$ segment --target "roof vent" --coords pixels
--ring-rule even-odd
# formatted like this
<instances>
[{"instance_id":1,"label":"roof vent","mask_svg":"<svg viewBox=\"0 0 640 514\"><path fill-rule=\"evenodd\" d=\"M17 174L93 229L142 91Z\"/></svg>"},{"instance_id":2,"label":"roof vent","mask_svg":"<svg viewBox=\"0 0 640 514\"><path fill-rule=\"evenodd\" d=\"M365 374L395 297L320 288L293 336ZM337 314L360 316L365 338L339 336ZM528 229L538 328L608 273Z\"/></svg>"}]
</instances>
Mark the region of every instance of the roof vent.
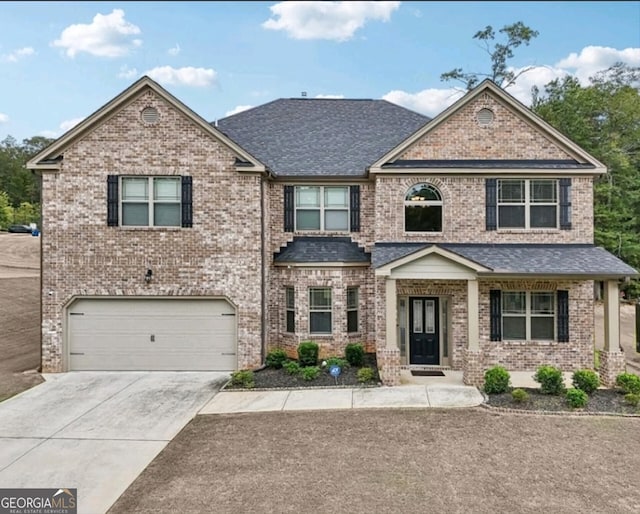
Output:
<instances>
[{"instance_id":1,"label":"roof vent","mask_svg":"<svg viewBox=\"0 0 640 514\"><path fill-rule=\"evenodd\" d=\"M141 111L141 117L143 122L149 124L153 124L157 122L159 118L159 114L157 109L153 107L147 107Z\"/></svg>"},{"instance_id":2,"label":"roof vent","mask_svg":"<svg viewBox=\"0 0 640 514\"><path fill-rule=\"evenodd\" d=\"M476 118L479 125L483 126L487 126L492 124L494 120L494 115L493 111L487 108L484 108L477 112Z\"/></svg>"}]
</instances>

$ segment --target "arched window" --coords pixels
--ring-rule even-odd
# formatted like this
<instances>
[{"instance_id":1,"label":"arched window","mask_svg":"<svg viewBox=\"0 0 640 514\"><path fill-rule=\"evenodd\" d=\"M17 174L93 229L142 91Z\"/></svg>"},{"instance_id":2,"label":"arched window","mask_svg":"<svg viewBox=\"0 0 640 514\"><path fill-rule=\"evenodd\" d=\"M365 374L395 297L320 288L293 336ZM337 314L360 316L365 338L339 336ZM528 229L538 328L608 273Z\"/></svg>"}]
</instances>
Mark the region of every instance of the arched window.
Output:
<instances>
[{"instance_id":1,"label":"arched window","mask_svg":"<svg viewBox=\"0 0 640 514\"><path fill-rule=\"evenodd\" d=\"M438 189L429 184L423 183L413 186L407 193L405 199L405 232L442 232L442 208L443 204L442 197Z\"/></svg>"}]
</instances>

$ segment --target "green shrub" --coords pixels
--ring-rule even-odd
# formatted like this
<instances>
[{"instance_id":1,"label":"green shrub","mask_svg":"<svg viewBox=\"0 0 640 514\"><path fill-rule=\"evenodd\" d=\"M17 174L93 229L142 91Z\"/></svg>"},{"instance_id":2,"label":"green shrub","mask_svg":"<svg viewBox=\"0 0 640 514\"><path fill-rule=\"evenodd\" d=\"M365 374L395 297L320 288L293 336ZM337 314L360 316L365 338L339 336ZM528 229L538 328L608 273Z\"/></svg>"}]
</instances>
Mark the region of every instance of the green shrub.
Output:
<instances>
[{"instance_id":1,"label":"green shrub","mask_svg":"<svg viewBox=\"0 0 640 514\"><path fill-rule=\"evenodd\" d=\"M286 351L282 349L274 349L267 354L265 362L267 367L276 369L280 369L283 365L288 359Z\"/></svg>"},{"instance_id":2,"label":"green shrub","mask_svg":"<svg viewBox=\"0 0 640 514\"><path fill-rule=\"evenodd\" d=\"M564 387L562 371L558 368L548 365L543 365L538 368L533 378L537 382L541 385L540 389L542 394L558 395L562 394L565 388Z\"/></svg>"},{"instance_id":3,"label":"green shrub","mask_svg":"<svg viewBox=\"0 0 640 514\"><path fill-rule=\"evenodd\" d=\"M345 359L338 357L330 357L326 359L325 360L327 368L331 367L332 366L338 366L343 370L349 367L349 362Z\"/></svg>"},{"instance_id":4,"label":"green shrub","mask_svg":"<svg viewBox=\"0 0 640 514\"><path fill-rule=\"evenodd\" d=\"M345 353L346 359L351 366L358 367L363 366L364 362L364 347L359 343L348 343L345 348Z\"/></svg>"},{"instance_id":5,"label":"green shrub","mask_svg":"<svg viewBox=\"0 0 640 514\"><path fill-rule=\"evenodd\" d=\"M625 403L626 403L631 406L636 407L640 404L640 394L629 393L624 396Z\"/></svg>"},{"instance_id":6,"label":"green shrub","mask_svg":"<svg viewBox=\"0 0 640 514\"><path fill-rule=\"evenodd\" d=\"M594 371L587 369L579 370L573 373L572 382L573 386L583 391L589 395L596 391L600 384L600 380L598 376Z\"/></svg>"},{"instance_id":7,"label":"green shrub","mask_svg":"<svg viewBox=\"0 0 640 514\"><path fill-rule=\"evenodd\" d=\"M484 391L488 394L499 394L507 392L509 388L510 378L509 372L503 366L494 366L486 371L484 375Z\"/></svg>"},{"instance_id":8,"label":"green shrub","mask_svg":"<svg viewBox=\"0 0 640 514\"><path fill-rule=\"evenodd\" d=\"M306 367L302 368L301 372L303 380L308 381L310 381L315 379L319 376L321 369L317 366L308 366L310 367Z\"/></svg>"},{"instance_id":9,"label":"green shrub","mask_svg":"<svg viewBox=\"0 0 640 514\"><path fill-rule=\"evenodd\" d=\"M633 394L640 395L640 377L634 374L630 373L620 373L616 378L616 385L622 389L624 393L629 394L629 393Z\"/></svg>"},{"instance_id":10,"label":"green shrub","mask_svg":"<svg viewBox=\"0 0 640 514\"><path fill-rule=\"evenodd\" d=\"M363 383L374 381L375 373L372 367L363 367L358 370L357 375L358 382Z\"/></svg>"},{"instance_id":11,"label":"green shrub","mask_svg":"<svg viewBox=\"0 0 640 514\"><path fill-rule=\"evenodd\" d=\"M250 389L255 386L254 376L253 371L249 370L239 370L241 371L236 371L231 374L231 384L237 386L241 386L245 388Z\"/></svg>"},{"instance_id":12,"label":"green shrub","mask_svg":"<svg viewBox=\"0 0 640 514\"><path fill-rule=\"evenodd\" d=\"M523 403L529 400L529 394L523 389L517 388L519 389L514 389L511 394L512 394L512 398L514 402L519 403Z\"/></svg>"},{"instance_id":13,"label":"green shrub","mask_svg":"<svg viewBox=\"0 0 640 514\"><path fill-rule=\"evenodd\" d=\"M573 408L581 408L587 405L588 400L588 396L586 392L580 389L575 388L571 388L566 391L566 400L569 405Z\"/></svg>"},{"instance_id":14,"label":"green shrub","mask_svg":"<svg viewBox=\"0 0 640 514\"><path fill-rule=\"evenodd\" d=\"M299 375L302 369L297 361L288 361L283 364L283 368L288 374L293 375Z\"/></svg>"},{"instance_id":15,"label":"green shrub","mask_svg":"<svg viewBox=\"0 0 640 514\"><path fill-rule=\"evenodd\" d=\"M306 341L299 344L297 349L298 359L299 362L302 367L315 366L317 365L319 349L319 347L317 343L310 341Z\"/></svg>"}]
</instances>

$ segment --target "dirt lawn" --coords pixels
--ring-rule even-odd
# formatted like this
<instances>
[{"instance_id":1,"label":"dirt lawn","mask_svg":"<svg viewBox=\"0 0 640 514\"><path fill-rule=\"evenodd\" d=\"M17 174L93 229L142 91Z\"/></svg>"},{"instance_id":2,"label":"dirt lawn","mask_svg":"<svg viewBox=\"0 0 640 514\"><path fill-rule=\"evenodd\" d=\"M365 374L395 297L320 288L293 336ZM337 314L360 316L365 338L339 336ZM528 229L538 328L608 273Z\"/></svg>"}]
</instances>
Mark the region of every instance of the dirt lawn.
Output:
<instances>
[{"instance_id":1,"label":"dirt lawn","mask_svg":"<svg viewBox=\"0 0 640 514\"><path fill-rule=\"evenodd\" d=\"M34 370L40 366L40 280L39 276L40 258L40 239L27 234L16 234L0 233L0 318L1 322L0 335L0 351L2 355L0 362L0 401L42 382L41 376L36 373L22 373L26 370Z\"/></svg>"},{"instance_id":2,"label":"dirt lawn","mask_svg":"<svg viewBox=\"0 0 640 514\"><path fill-rule=\"evenodd\" d=\"M640 489L637 484L640 467L640 418L570 417L499 415L477 408L460 410L356 410L295 413L289 412L197 416L144 471L108 513L214 512L219 513L256 512L277 512L422 513L426 512L519 513L560 512L564 514L590 512L611 513L640 512Z\"/></svg>"}]
</instances>

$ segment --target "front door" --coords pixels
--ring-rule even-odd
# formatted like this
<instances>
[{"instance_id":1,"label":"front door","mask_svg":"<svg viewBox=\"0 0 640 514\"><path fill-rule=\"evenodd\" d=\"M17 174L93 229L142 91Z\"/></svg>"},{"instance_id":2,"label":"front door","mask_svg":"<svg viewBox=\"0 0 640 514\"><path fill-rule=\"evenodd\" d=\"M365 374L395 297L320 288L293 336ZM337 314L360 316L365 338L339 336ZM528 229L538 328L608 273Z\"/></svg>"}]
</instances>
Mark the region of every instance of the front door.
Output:
<instances>
[{"instance_id":1,"label":"front door","mask_svg":"<svg viewBox=\"0 0 640 514\"><path fill-rule=\"evenodd\" d=\"M437 297L410 297L409 319L410 364L427 365L439 365L439 310L438 306L439 302Z\"/></svg>"}]
</instances>

